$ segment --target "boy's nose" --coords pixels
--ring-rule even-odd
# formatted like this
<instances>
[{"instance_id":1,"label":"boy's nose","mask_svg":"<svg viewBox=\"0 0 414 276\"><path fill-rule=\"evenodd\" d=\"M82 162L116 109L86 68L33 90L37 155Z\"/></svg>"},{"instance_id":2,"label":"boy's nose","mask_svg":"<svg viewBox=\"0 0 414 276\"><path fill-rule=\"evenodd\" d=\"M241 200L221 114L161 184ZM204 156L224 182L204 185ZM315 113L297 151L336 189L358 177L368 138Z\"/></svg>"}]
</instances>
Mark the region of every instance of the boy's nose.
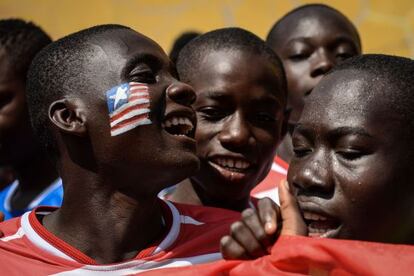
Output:
<instances>
[{"instance_id":1,"label":"boy's nose","mask_svg":"<svg viewBox=\"0 0 414 276\"><path fill-rule=\"evenodd\" d=\"M251 146L255 144L255 139L251 132L250 128L248 124L241 114L236 111L227 122L223 124L222 130L218 136L220 143L226 148L230 150L241 148L247 146Z\"/></svg>"},{"instance_id":2,"label":"boy's nose","mask_svg":"<svg viewBox=\"0 0 414 276\"><path fill-rule=\"evenodd\" d=\"M329 72L335 65L335 61L327 51L321 50L317 55L315 63L311 71L311 77L315 78L321 76L322 76Z\"/></svg>"},{"instance_id":3,"label":"boy's nose","mask_svg":"<svg viewBox=\"0 0 414 276\"><path fill-rule=\"evenodd\" d=\"M301 161L305 165L296 167L296 173L292 179L292 183L297 192L298 195L314 196L328 198L333 196L334 188L334 183L330 172L329 161L315 158L309 159L311 160ZM315 155L322 155L319 153L315 153ZM314 156L319 157L324 158L321 156Z\"/></svg>"},{"instance_id":4,"label":"boy's nose","mask_svg":"<svg viewBox=\"0 0 414 276\"><path fill-rule=\"evenodd\" d=\"M168 98L177 103L184 105L189 106L194 103L196 99L196 95L192 87L187 84L177 81L172 84L168 87L166 91Z\"/></svg>"}]
</instances>

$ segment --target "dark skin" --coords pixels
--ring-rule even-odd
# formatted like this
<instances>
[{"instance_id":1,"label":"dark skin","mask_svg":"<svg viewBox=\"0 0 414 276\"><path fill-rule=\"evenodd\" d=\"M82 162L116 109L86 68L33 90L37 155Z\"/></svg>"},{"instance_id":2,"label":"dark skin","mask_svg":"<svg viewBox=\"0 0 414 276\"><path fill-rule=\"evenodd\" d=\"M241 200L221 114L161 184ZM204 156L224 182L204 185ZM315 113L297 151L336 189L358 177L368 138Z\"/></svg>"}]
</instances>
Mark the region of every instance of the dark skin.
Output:
<instances>
[{"instance_id":1,"label":"dark skin","mask_svg":"<svg viewBox=\"0 0 414 276\"><path fill-rule=\"evenodd\" d=\"M410 149L413 147L411 135L400 115L391 107L389 95L395 89L386 83L379 83L375 76L364 72L342 71L329 75L314 90L293 135L295 155L289 167L288 179L291 191L295 196L299 208L289 208L294 213L303 215L305 224L297 224L297 231L313 236L392 243L413 244L414 225L412 221L414 214L412 199L414 190L411 184L414 178L411 166L414 155ZM244 234L240 229L236 234L232 233L231 239L239 241L236 245L224 247L223 252L229 259L248 258L259 255L260 251L252 251L248 244L257 243L264 247L273 237L276 231L261 239ZM267 206L258 212L263 216L274 217L274 223L282 220L276 216L280 210ZM256 222L248 224L245 218L242 222L250 231L263 229L263 223ZM373 89L377 89L372 97L368 97Z\"/></svg>"},{"instance_id":2,"label":"dark skin","mask_svg":"<svg viewBox=\"0 0 414 276\"><path fill-rule=\"evenodd\" d=\"M413 244L414 232L412 198L414 190L411 184L414 178L411 166L414 156L411 150L413 143L406 126L396 110L391 107L391 99L386 95L392 93L394 88L383 80L380 84L370 73L345 71L328 76L309 99L309 108L305 107L303 115L293 136L293 142L295 153L288 176L289 182L305 218L310 236L320 236L334 238L363 240L390 243L398 243ZM312 213L323 217L327 220L317 226L313 219L309 219ZM371 90L374 96L369 97Z\"/></svg>"},{"instance_id":3,"label":"dark skin","mask_svg":"<svg viewBox=\"0 0 414 276\"><path fill-rule=\"evenodd\" d=\"M333 11L323 9L310 8L291 14L282 20L274 38L269 43L270 47L275 51L282 60L286 73L288 84L288 106L291 110L291 114L289 120L290 129L292 132L294 126L299 119L304 106L306 97L326 73L330 70L337 64L350 57L361 54L361 47L358 35L356 31L349 21L344 16ZM286 135L278 150L278 156L289 163L293 155L290 134Z\"/></svg>"},{"instance_id":4,"label":"dark skin","mask_svg":"<svg viewBox=\"0 0 414 276\"><path fill-rule=\"evenodd\" d=\"M249 207L250 197L250 192L267 174L272 163L277 146L284 134L284 128L286 120L284 92L280 85L282 76L279 68L276 68L263 57L255 54L237 51L225 50L207 52L194 70L195 74L179 76L195 88L197 99L194 106L197 114L198 122L196 131L197 153L201 161L201 170L194 176L180 184L171 197L172 201L192 204L219 207L239 211Z\"/></svg>"},{"instance_id":5,"label":"dark skin","mask_svg":"<svg viewBox=\"0 0 414 276\"><path fill-rule=\"evenodd\" d=\"M179 136L168 133L163 124L164 119L179 115L185 117L195 124L195 115L190 106L195 98L194 91L187 85L176 80L174 68L163 50L154 42L146 37L131 30L115 30L95 37L90 43L93 52L80 70L94 73L90 90L77 94L75 90L72 95L63 98L52 103L49 110L49 117L52 122L60 153L58 164L65 188L65 199L61 208L49 215L43 218L43 224L49 231L95 260L99 264L115 263L135 257L138 252L158 240L166 230L163 225L161 207L157 198L158 192L172 183L178 182L198 169L199 162L195 152L195 139L184 135ZM148 83L151 103L150 125L140 126L118 136L110 136L109 118L105 92L118 85L130 81Z\"/></svg>"},{"instance_id":6,"label":"dark skin","mask_svg":"<svg viewBox=\"0 0 414 276\"><path fill-rule=\"evenodd\" d=\"M11 207L14 209L25 209L32 200L58 177L56 170L44 151L41 150L31 128L25 98L25 77L24 73L17 73L9 62L6 50L0 51L0 165L12 167L19 182L19 186L11 200Z\"/></svg>"}]
</instances>

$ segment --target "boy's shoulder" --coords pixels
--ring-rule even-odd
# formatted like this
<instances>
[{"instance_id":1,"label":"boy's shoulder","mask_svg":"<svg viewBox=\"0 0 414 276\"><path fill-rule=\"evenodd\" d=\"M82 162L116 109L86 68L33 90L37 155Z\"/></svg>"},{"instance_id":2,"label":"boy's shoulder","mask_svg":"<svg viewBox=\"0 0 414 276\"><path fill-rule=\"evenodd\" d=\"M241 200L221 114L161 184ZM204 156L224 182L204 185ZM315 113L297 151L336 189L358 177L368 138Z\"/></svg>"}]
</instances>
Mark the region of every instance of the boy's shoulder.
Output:
<instances>
[{"instance_id":1,"label":"boy's shoulder","mask_svg":"<svg viewBox=\"0 0 414 276\"><path fill-rule=\"evenodd\" d=\"M4 235L0 240L0 265L3 275L47 275L71 270L76 269L76 264L66 265L60 259L48 255L47 252L42 252L41 248L33 246L29 241L27 237L27 233L22 224L23 217L17 217L0 223L0 231L2 231ZM28 213L23 215L27 217Z\"/></svg>"}]
</instances>

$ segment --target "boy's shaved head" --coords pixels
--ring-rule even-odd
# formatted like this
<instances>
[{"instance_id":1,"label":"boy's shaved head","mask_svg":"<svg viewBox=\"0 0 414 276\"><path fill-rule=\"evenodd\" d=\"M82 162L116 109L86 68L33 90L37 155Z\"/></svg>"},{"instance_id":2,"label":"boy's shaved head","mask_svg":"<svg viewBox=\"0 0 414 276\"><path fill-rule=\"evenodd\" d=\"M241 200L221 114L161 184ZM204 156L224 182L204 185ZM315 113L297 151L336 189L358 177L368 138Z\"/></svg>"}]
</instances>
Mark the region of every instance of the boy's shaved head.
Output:
<instances>
[{"instance_id":1,"label":"boy's shaved head","mask_svg":"<svg viewBox=\"0 0 414 276\"><path fill-rule=\"evenodd\" d=\"M329 6L322 4L307 4L309 5L304 5L292 10L273 25L267 36L266 41L272 47L277 44L281 43L280 39L284 39L284 33L290 31L288 27L289 26L298 24L298 18L302 19L308 17L322 17L326 20L332 20L337 24L339 19L348 25L349 31L353 33L359 45L359 48L361 48L361 43L360 38L358 32L356 28L350 20L337 10Z\"/></svg>"},{"instance_id":2,"label":"boy's shaved head","mask_svg":"<svg viewBox=\"0 0 414 276\"><path fill-rule=\"evenodd\" d=\"M58 154L51 135L48 130L49 121L48 116L48 110L51 103L65 96L75 95L83 91L87 91L95 87L91 82L94 76L87 72L87 67L91 59L97 52L96 46L92 45L91 41L98 36L109 32L121 29L131 29L127 27L119 25L103 25L93 27L65 37L58 40L41 51L33 61L28 73L27 94L29 111L33 127L40 140L52 154Z\"/></svg>"},{"instance_id":3,"label":"boy's shaved head","mask_svg":"<svg viewBox=\"0 0 414 276\"><path fill-rule=\"evenodd\" d=\"M414 125L414 61L408 58L377 54L369 54L355 57L348 60L334 68L327 76L333 75L340 76L345 70L348 76L355 76L355 79L361 79L365 87L364 92L365 100L373 100L379 102L385 102L390 111L389 117L400 116L403 121L403 125L408 126L410 130Z\"/></svg>"},{"instance_id":4,"label":"boy's shaved head","mask_svg":"<svg viewBox=\"0 0 414 276\"><path fill-rule=\"evenodd\" d=\"M51 42L51 39L42 29L31 22L26 22L20 19L6 19L4 20L0 20L0 50L4 50L11 68L25 80L27 70L32 60L38 51Z\"/></svg>"},{"instance_id":5,"label":"boy's shaved head","mask_svg":"<svg viewBox=\"0 0 414 276\"><path fill-rule=\"evenodd\" d=\"M279 76L284 76L279 81L283 90L286 90L286 83L284 75L284 71L282 63L276 54L265 43L265 42L254 34L246 30L239 28L224 28L222 29L214 30L194 39L182 49L177 61L177 69L181 78L185 81L188 79L191 74L199 74L195 68L209 52L221 50L238 51L265 56L278 72L277 72Z\"/></svg>"}]
</instances>

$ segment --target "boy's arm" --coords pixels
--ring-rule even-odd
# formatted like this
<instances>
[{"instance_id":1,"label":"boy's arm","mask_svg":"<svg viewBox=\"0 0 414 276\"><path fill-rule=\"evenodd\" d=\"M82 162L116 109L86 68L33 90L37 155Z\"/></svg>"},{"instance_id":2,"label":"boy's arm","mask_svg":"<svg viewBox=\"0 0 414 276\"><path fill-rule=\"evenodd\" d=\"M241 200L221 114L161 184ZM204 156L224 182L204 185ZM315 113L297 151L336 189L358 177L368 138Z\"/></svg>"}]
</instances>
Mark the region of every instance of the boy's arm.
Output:
<instances>
[{"instance_id":1,"label":"boy's arm","mask_svg":"<svg viewBox=\"0 0 414 276\"><path fill-rule=\"evenodd\" d=\"M225 259L250 259L259 257L268 254L270 248L280 234L285 235L307 235L307 228L303 220L296 200L290 192L288 186L287 181L279 186L279 191L280 207L270 199L266 198L259 200L258 205L257 212L252 209L248 209L243 211L241 220L232 224L230 235L222 238L221 243L221 251Z\"/></svg>"}]
</instances>

